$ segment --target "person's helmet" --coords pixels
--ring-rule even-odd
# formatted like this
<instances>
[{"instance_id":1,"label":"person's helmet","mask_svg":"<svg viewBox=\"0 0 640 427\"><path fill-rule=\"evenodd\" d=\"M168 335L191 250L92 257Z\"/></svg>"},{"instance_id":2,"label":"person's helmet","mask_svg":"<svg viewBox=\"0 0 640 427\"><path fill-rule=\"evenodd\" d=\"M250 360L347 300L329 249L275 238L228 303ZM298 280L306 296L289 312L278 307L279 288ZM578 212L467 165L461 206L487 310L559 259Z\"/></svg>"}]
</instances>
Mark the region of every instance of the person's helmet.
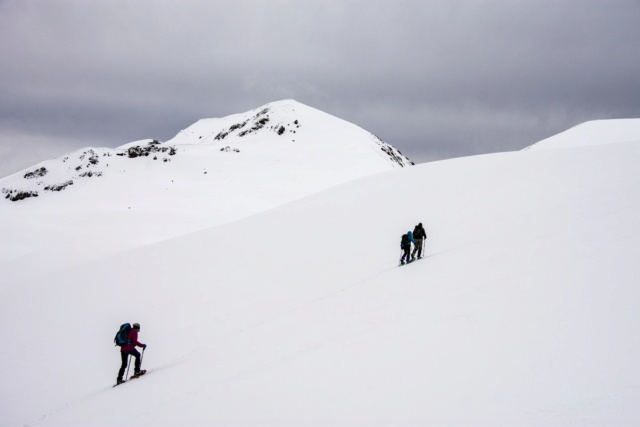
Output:
<instances>
[{"instance_id":1,"label":"person's helmet","mask_svg":"<svg viewBox=\"0 0 640 427\"><path fill-rule=\"evenodd\" d=\"M140 324L138 323L134 323L132 327L133 327L133 329L141 330L140 329Z\"/></svg>"}]
</instances>

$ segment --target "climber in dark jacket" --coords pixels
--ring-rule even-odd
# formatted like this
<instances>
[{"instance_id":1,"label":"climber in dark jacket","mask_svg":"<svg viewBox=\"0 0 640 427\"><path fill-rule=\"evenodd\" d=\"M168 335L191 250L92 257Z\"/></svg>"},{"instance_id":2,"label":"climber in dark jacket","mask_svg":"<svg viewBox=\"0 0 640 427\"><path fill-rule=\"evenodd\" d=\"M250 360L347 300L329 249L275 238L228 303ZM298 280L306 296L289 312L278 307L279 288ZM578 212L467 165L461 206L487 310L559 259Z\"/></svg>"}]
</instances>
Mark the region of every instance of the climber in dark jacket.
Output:
<instances>
[{"instance_id":1,"label":"climber in dark jacket","mask_svg":"<svg viewBox=\"0 0 640 427\"><path fill-rule=\"evenodd\" d=\"M418 255L418 259L422 258L422 250L424 239L425 241L427 237L426 232L421 223L420 223L414 227L413 235L415 242L414 249L412 253L412 260L415 259L416 251Z\"/></svg>"}]
</instances>

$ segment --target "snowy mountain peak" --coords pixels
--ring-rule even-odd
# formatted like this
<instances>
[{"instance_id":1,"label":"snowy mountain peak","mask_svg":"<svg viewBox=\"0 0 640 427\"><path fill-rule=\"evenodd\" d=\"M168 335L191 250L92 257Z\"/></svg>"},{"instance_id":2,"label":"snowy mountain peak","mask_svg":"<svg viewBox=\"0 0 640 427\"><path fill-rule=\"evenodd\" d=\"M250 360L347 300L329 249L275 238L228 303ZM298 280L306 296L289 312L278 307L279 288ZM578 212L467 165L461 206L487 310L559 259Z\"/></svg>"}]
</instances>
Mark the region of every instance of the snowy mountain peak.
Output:
<instances>
[{"instance_id":1,"label":"snowy mountain peak","mask_svg":"<svg viewBox=\"0 0 640 427\"><path fill-rule=\"evenodd\" d=\"M180 132L171 140L163 143L153 140L136 141L114 149L102 148L87 148L54 160L47 161L0 181L0 190L8 200L15 201L59 192L89 178L99 178L119 172L134 175L144 169L157 168L149 163L170 163L178 153L183 158L190 157L194 163L190 166L184 160L179 168L165 166L164 174L177 177L196 170L204 171L218 166L220 153L243 153L240 159L233 159L234 173L246 167L253 169L268 165L277 159L281 168L286 162L300 175L308 175L310 163L314 174L327 176L327 181L331 185L373 173L414 164L394 147L355 125L292 100L284 100L270 103L250 111L221 118L202 119ZM253 157L266 148L272 152L269 156ZM345 176L337 180L329 175L336 174Z\"/></svg>"},{"instance_id":2,"label":"snowy mountain peak","mask_svg":"<svg viewBox=\"0 0 640 427\"><path fill-rule=\"evenodd\" d=\"M337 142L347 151L352 149L348 146L361 144L362 140L383 152L393 166L405 167L414 164L409 159L400 153L397 149L355 125L293 100L289 99L267 104L242 114L237 114L221 118L203 119L182 131L166 144L240 144L258 139L264 144L273 141L284 141L301 144L316 143L334 149L333 144Z\"/></svg>"},{"instance_id":3,"label":"snowy mountain peak","mask_svg":"<svg viewBox=\"0 0 640 427\"><path fill-rule=\"evenodd\" d=\"M273 133L281 136L286 132L295 134L295 130L300 128L299 120L294 119L292 124L290 119L295 113L295 107L308 107L291 100L271 103L245 113L232 115L222 118L202 119L189 127L179 132L177 136L167 143L190 144L218 143L225 140L237 142L241 142L243 137L269 136Z\"/></svg>"}]
</instances>

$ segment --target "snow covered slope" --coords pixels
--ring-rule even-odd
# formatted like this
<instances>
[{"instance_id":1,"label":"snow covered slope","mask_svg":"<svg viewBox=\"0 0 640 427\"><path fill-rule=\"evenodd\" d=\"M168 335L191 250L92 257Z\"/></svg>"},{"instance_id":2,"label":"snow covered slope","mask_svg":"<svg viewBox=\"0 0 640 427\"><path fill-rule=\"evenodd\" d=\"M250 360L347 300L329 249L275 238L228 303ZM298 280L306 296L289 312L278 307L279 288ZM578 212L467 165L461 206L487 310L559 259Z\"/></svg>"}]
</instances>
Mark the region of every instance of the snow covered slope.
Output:
<instances>
[{"instance_id":1,"label":"snow covered slope","mask_svg":"<svg viewBox=\"0 0 640 427\"><path fill-rule=\"evenodd\" d=\"M64 426L167 425L256 426L450 425L507 426L637 425L640 421L640 372L636 363L640 352L640 168L640 145L636 142L585 146L574 140L573 148L519 151L436 162L366 177L240 220L71 267L24 269L4 268L0 296L3 348L0 369L0 425ZM120 358L111 342L118 326L125 321L142 323L140 340L148 344L143 363L149 375L113 389ZM397 268L400 236L419 222L427 226L426 259Z\"/></svg>"},{"instance_id":2,"label":"snow covered slope","mask_svg":"<svg viewBox=\"0 0 640 427\"><path fill-rule=\"evenodd\" d=\"M357 126L292 100L273 102L253 111L220 119L202 120L182 131L173 139L164 143L151 140L133 142L117 149L87 148L37 165L27 170L0 180L0 189L6 198L0 200L0 231L4 240L0 247L0 263L26 257L23 262L34 263L29 257L37 252L49 262L58 263L58 256L81 259L128 247L159 241L211 226L235 220L279 205L350 180L413 164L394 148Z\"/></svg>"},{"instance_id":3,"label":"snow covered slope","mask_svg":"<svg viewBox=\"0 0 640 427\"><path fill-rule=\"evenodd\" d=\"M585 122L566 131L541 141L527 148L528 149L548 149L569 148L608 144L626 142L640 142L640 119L615 119L613 120L601 120Z\"/></svg>"}]
</instances>

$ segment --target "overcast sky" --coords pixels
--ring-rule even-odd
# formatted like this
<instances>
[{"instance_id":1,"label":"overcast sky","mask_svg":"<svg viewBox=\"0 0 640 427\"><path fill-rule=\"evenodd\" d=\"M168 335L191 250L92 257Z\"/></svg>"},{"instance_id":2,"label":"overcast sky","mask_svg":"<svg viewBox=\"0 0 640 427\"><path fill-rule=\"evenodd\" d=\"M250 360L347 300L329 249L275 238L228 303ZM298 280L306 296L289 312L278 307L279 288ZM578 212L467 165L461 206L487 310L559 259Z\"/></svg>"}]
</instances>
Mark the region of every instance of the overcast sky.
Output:
<instances>
[{"instance_id":1,"label":"overcast sky","mask_svg":"<svg viewBox=\"0 0 640 427\"><path fill-rule=\"evenodd\" d=\"M400 1L290 1L186 0L164 1L65 1L0 0L0 177L86 146L115 147L138 139L152 138L165 141L200 118L220 117L253 109L272 101L291 98L364 127L418 162L500 151L517 150L589 119L640 117L640 0Z\"/></svg>"}]
</instances>

